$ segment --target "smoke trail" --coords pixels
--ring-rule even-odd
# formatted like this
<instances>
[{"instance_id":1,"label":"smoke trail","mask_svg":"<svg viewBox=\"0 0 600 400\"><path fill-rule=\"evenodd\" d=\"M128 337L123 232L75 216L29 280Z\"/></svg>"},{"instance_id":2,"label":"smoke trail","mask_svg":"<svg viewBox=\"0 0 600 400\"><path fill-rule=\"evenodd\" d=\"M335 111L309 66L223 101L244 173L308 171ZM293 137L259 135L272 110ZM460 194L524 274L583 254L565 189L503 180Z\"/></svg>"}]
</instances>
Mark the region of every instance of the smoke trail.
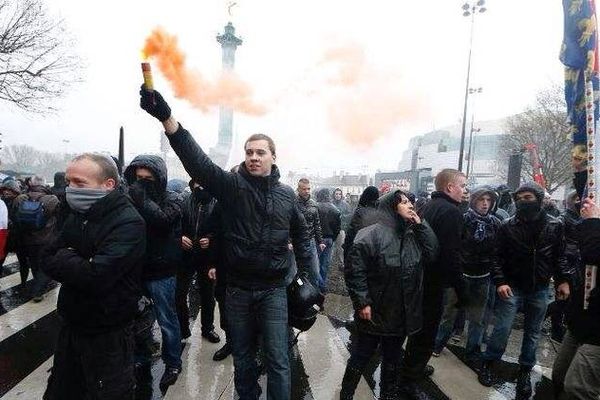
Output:
<instances>
[{"instance_id":1,"label":"smoke trail","mask_svg":"<svg viewBox=\"0 0 600 400\"><path fill-rule=\"evenodd\" d=\"M206 113L211 107L222 106L230 107L235 111L251 115L263 115L266 111L265 107L256 103L252 98L252 90L248 84L244 82L233 73L222 73L216 82L209 82L197 71L190 69L186 64L186 54L179 48L177 37L168 33L163 29L157 26L147 38L143 50L144 56L153 58L157 61L159 69L170 83L176 97L187 100L196 108Z\"/></svg>"},{"instance_id":2,"label":"smoke trail","mask_svg":"<svg viewBox=\"0 0 600 400\"><path fill-rule=\"evenodd\" d=\"M370 146L377 140L388 135L403 123L412 122L422 117L426 112L422 99L416 94L411 94L405 79L397 71L387 71L379 70L369 64L363 48L356 44L347 44L326 50L320 64L331 68L330 76L328 82L334 92L328 107L328 117L331 128L350 144Z\"/></svg>"}]
</instances>

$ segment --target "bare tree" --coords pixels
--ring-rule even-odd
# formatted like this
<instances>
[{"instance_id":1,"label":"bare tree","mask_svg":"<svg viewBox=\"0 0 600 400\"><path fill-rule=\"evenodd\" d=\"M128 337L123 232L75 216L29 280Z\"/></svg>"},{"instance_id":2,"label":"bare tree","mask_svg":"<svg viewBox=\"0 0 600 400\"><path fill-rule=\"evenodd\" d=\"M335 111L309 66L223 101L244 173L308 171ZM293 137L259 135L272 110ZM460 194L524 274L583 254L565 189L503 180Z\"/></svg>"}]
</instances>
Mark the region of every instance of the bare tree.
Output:
<instances>
[{"instance_id":1,"label":"bare tree","mask_svg":"<svg viewBox=\"0 0 600 400\"><path fill-rule=\"evenodd\" d=\"M73 50L73 43L65 29L63 21L52 19L41 0L0 0L0 99L11 103L28 112L47 112L55 110L54 100L63 95L72 82L78 80L79 61Z\"/></svg>"},{"instance_id":2,"label":"bare tree","mask_svg":"<svg viewBox=\"0 0 600 400\"><path fill-rule=\"evenodd\" d=\"M546 182L546 189L551 193L571 179L572 175L570 152L572 145L571 139L568 133L570 128L566 122L566 107L564 103L563 90L558 84L538 93L535 105L527 108L524 112L508 118L506 126L508 134L503 137L501 150L506 157L516 151L523 151L526 144L532 143L536 145ZM523 159L523 168L522 175L526 175L529 180L533 180L533 164L530 156L527 152Z\"/></svg>"},{"instance_id":3,"label":"bare tree","mask_svg":"<svg viewBox=\"0 0 600 400\"><path fill-rule=\"evenodd\" d=\"M17 172L21 172L34 173L42 176L49 181L53 178L54 173L60 171L64 171L68 162L74 157L74 154L54 153L40 150L28 145L12 145L3 149L0 153L0 157L2 161L2 170L13 170Z\"/></svg>"}]
</instances>

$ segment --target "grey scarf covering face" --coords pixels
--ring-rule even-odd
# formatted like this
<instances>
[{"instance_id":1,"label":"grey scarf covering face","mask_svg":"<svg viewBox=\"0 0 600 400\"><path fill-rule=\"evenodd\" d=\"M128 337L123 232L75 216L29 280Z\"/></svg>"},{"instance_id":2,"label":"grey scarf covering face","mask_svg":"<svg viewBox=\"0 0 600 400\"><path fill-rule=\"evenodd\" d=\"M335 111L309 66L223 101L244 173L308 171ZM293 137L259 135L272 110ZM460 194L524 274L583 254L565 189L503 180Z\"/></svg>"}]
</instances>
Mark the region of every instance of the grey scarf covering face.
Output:
<instances>
[{"instance_id":1,"label":"grey scarf covering face","mask_svg":"<svg viewBox=\"0 0 600 400\"><path fill-rule=\"evenodd\" d=\"M106 196L110 192L104 189L86 188L73 188L68 186L65 188L66 200L72 210L81 213L85 213L99 200Z\"/></svg>"}]
</instances>

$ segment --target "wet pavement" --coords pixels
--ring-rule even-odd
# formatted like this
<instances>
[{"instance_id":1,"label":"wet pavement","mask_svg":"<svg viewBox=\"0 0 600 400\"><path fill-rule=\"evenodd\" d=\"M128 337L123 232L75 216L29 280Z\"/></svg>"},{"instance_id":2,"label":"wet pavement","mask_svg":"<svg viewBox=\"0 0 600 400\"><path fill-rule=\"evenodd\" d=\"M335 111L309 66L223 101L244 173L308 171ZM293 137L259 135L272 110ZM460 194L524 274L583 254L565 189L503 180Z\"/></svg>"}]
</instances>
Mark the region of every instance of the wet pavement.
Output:
<instances>
[{"instance_id":1,"label":"wet pavement","mask_svg":"<svg viewBox=\"0 0 600 400\"><path fill-rule=\"evenodd\" d=\"M60 322L55 309L58 287L49 286L46 298L40 303L33 303L27 290L20 288L17 263L8 264L0 274L0 399L41 399L51 365L53 350ZM352 318L353 311L349 298L343 295L329 294L324 309L311 331L300 334L297 345L291 350L292 388L292 400L337 399L345 366L354 337L346 327L346 321ZM178 399L235 399L231 356L222 362L212 362L212 355L223 343L213 344L201 338L199 324L193 324L192 337L186 341L183 351L184 370L177 383L163 395L157 386L165 366L159 357L155 358L151 368L139 382L136 400ZM422 382L422 388L434 400L453 399L465 400L476 399L515 399L515 376L522 332L516 328L511 336L506 354L497 370L502 381L492 388L485 388L478 384L474 371L463 363L463 348L460 342L449 346L439 358L433 358L431 362L436 368L436 374ZM549 400L553 398L549 377L555 349L545 336L539 350L539 364L532 375L535 386L535 399ZM369 363L357 390L356 399L376 399L379 393L379 353ZM196 315L200 307L197 290L192 290L190 298L191 314ZM266 399L266 376L262 375L260 381L263 392L261 399ZM158 340L161 334L157 328L156 335ZM225 334L216 327L223 339Z\"/></svg>"}]
</instances>

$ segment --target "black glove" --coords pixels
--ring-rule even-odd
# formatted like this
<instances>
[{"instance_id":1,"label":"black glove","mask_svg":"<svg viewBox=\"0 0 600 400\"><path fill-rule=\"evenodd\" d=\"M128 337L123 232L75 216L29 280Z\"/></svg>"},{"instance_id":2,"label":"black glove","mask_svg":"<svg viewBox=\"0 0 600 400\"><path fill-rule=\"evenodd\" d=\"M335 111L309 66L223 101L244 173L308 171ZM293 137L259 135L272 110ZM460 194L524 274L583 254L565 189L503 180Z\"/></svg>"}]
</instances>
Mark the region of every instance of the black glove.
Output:
<instances>
[{"instance_id":1,"label":"black glove","mask_svg":"<svg viewBox=\"0 0 600 400\"><path fill-rule=\"evenodd\" d=\"M162 96L157 90L149 91L145 89L144 85L142 85L140 91L140 107L157 119L162 122L166 121L171 115L171 110L169 106Z\"/></svg>"},{"instance_id":2,"label":"black glove","mask_svg":"<svg viewBox=\"0 0 600 400\"><path fill-rule=\"evenodd\" d=\"M143 185L140 181L137 181L132 184L129 187L128 193L134 204L139 207L143 206L146 196L146 191Z\"/></svg>"}]
</instances>

